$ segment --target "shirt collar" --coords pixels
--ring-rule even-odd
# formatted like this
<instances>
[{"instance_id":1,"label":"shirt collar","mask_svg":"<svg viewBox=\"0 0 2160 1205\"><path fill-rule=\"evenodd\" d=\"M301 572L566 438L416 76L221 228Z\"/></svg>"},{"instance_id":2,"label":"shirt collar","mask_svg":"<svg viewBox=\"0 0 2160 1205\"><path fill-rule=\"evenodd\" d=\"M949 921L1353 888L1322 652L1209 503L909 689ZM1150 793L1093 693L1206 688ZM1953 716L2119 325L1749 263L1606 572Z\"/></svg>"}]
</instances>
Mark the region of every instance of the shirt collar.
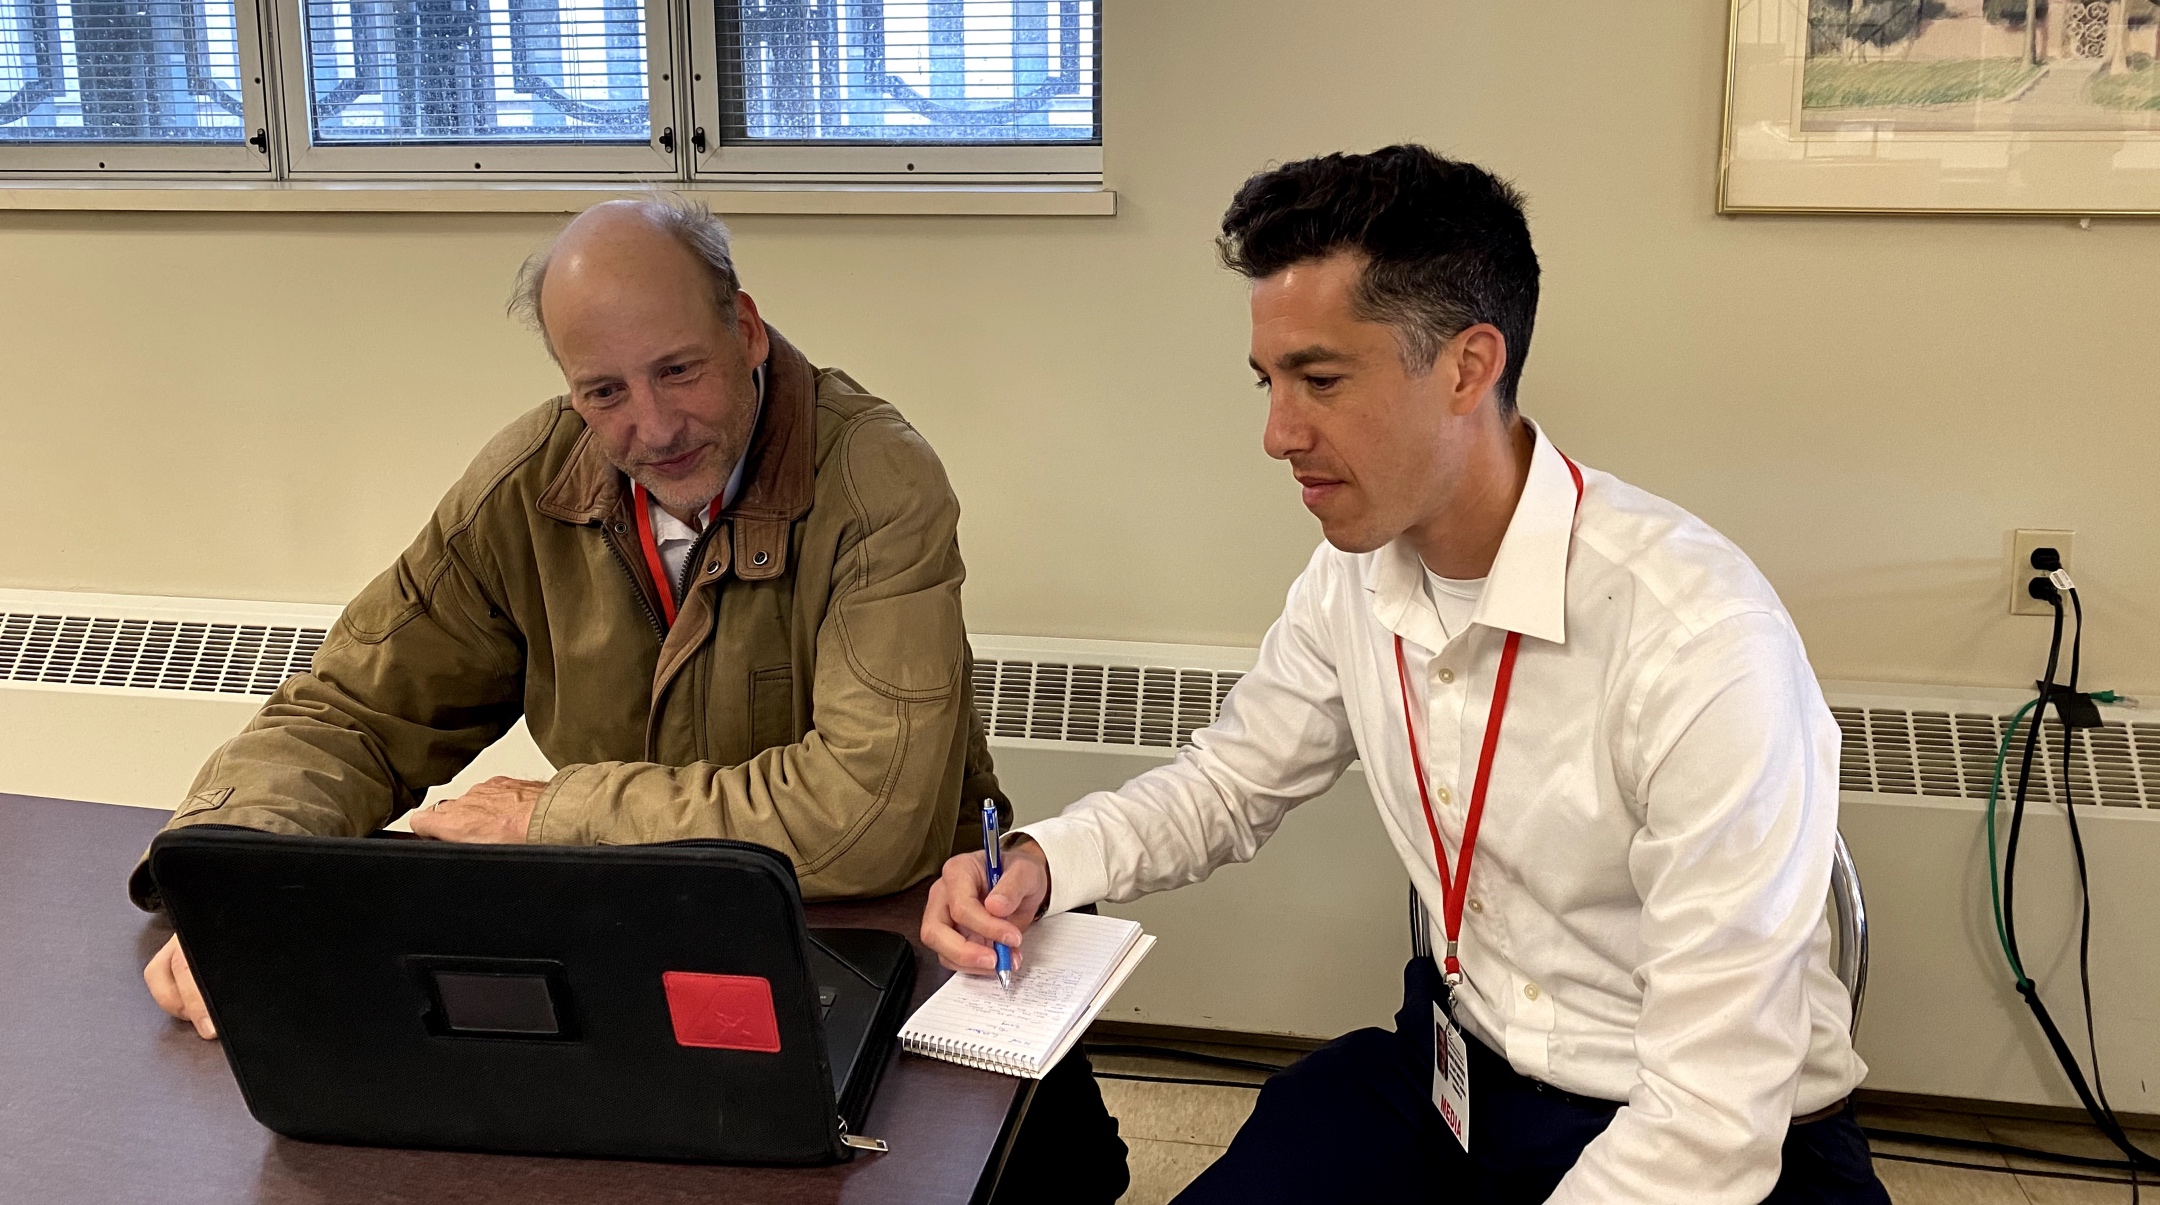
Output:
<instances>
[{"instance_id":1,"label":"shirt collar","mask_svg":"<svg viewBox=\"0 0 2160 1205\"><path fill-rule=\"evenodd\" d=\"M658 499L647 494L648 511L651 517L655 542L664 545L675 542L690 540L694 541L699 535L701 529L693 527L672 515L659 503Z\"/></svg>"},{"instance_id":2,"label":"shirt collar","mask_svg":"<svg viewBox=\"0 0 2160 1205\"><path fill-rule=\"evenodd\" d=\"M724 487L721 497L721 510L732 506L741 493L749 457L750 441L746 441L745 449L731 473ZM766 388L766 370L764 364L760 364L752 371L756 397L756 408L751 429L754 435L764 407Z\"/></svg>"},{"instance_id":3,"label":"shirt collar","mask_svg":"<svg viewBox=\"0 0 2160 1205\"><path fill-rule=\"evenodd\" d=\"M1566 571L1577 503L1574 479L1566 460L1533 422L1533 452L1525 483L1470 622L1561 644L1565 642ZM1375 553L1368 583L1375 615L1384 627L1429 650L1438 651L1447 639L1423 591L1424 565L1405 539L1399 537Z\"/></svg>"}]
</instances>

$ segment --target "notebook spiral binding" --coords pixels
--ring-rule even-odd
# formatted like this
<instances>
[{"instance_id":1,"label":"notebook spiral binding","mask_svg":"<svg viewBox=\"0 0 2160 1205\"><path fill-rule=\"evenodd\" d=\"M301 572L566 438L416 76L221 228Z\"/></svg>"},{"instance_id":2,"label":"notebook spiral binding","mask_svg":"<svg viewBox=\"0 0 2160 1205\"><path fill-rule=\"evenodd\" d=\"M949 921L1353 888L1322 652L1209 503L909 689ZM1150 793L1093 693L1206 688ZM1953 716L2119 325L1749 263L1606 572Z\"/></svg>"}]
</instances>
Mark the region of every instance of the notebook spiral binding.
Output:
<instances>
[{"instance_id":1,"label":"notebook spiral binding","mask_svg":"<svg viewBox=\"0 0 2160 1205\"><path fill-rule=\"evenodd\" d=\"M904 1032L901 1036L902 1047L907 1051L984 1070L1007 1074L1032 1075L1038 1070L1033 1060L992 1044L967 1042Z\"/></svg>"}]
</instances>

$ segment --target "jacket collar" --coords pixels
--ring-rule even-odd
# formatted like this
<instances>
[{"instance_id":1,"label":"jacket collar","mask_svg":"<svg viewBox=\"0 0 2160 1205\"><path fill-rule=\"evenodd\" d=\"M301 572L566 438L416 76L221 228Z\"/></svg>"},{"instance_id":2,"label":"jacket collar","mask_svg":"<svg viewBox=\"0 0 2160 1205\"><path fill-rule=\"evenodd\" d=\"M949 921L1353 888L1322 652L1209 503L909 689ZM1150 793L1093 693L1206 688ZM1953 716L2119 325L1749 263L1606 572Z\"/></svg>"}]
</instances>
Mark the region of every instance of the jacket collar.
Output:
<instances>
[{"instance_id":1,"label":"jacket collar","mask_svg":"<svg viewBox=\"0 0 2160 1205\"><path fill-rule=\"evenodd\" d=\"M1564 645L1565 641L1566 572L1577 504L1576 482L1566 459L1532 422L1533 454L1522 491L1470 622ZM1429 650L1437 651L1448 641L1424 595L1423 564L1414 549L1400 537L1373 553L1366 579L1376 617L1384 627Z\"/></svg>"},{"instance_id":2,"label":"jacket collar","mask_svg":"<svg viewBox=\"0 0 2160 1205\"><path fill-rule=\"evenodd\" d=\"M758 523L790 523L809 511L814 497L816 372L804 355L768 324L769 351L764 405L746 455L746 481L734 504L723 511L720 518L739 518ZM593 432L587 427L579 436L567 460L535 504L541 514L572 524L600 523L628 504L625 477L606 457Z\"/></svg>"}]
</instances>

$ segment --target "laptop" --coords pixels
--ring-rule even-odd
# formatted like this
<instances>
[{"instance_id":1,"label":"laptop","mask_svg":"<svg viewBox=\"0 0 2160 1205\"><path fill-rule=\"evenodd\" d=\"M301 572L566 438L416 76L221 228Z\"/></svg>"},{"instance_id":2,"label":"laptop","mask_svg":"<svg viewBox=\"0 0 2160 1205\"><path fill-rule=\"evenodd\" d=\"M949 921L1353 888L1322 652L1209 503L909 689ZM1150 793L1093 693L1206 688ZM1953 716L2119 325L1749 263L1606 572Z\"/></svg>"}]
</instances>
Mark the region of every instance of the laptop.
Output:
<instances>
[{"instance_id":1,"label":"laptop","mask_svg":"<svg viewBox=\"0 0 2160 1205\"><path fill-rule=\"evenodd\" d=\"M857 1137L915 981L915 954L904 936L878 930L808 929L790 862L769 847L719 839L614 847L484 846L407 839L302 837L201 824L160 834L148 859L252 1116L274 1132L305 1141L598 1157L782 1164L827 1164L882 1145Z\"/></svg>"}]
</instances>

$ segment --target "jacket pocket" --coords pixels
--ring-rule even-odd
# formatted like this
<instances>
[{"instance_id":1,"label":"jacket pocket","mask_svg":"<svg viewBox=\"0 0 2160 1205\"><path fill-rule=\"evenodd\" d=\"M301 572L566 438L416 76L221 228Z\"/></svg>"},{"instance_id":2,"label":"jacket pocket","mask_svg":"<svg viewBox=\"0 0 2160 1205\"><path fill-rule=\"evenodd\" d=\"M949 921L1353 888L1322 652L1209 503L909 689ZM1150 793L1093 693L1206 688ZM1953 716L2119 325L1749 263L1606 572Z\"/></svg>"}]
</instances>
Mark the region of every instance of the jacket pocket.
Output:
<instances>
[{"instance_id":1,"label":"jacket pocket","mask_svg":"<svg viewBox=\"0 0 2160 1205\"><path fill-rule=\"evenodd\" d=\"M751 697L750 701L752 756L766 749L791 744L795 739L793 709L792 666L779 666L755 671L751 678Z\"/></svg>"}]
</instances>

